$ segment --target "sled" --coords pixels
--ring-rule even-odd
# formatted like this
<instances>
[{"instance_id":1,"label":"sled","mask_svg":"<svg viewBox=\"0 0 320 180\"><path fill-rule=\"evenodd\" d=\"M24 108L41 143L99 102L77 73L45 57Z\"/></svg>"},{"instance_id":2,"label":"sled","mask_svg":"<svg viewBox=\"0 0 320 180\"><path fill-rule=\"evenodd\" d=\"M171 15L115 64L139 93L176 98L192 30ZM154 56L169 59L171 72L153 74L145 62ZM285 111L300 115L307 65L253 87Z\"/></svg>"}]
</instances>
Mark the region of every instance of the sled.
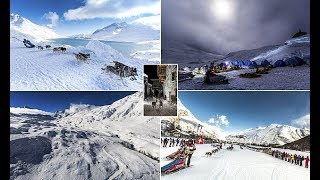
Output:
<instances>
[{"instance_id":1,"label":"sled","mask_svg":"<svg viewBox=\"0 0 320 180\"><path fill-rule=\"evenodd\" d=\"M207 77L205 77L205 83L210 84L227 84L229 83L227 78L225 76L219 75L210 75Z\"/></svg>"},{"instance_id":2,"label":"sled","mask_svg":"<svg viewBox=\"0 0 320 180\"><path fill-rule=\"evenodd\" d=\"M189 72L187 73L179 73L178 76L178 82L180 82L188 80L192 80L195 75L193 74L191 73L193 72Z\"/></svg>"},{"instance_id":3,"label":"sled","mask_svg":"<svg viewBox=\"0 0 320 180\"><path fill-rule=\"evenodd\" d=\"M33 48L36 46L33 44L28 40L24 39L23 41L24 45L28 48Z\"/></svg>"},{"instance_id":4,"label":"sled","mask_svg":"<svg viewBox=\"0 0 320 180\"><path fill-rule=\"evenodd\" d=\"M185 168L187 167L186 164L186 160L187 156L183 155L180 155L179 158L178 158L166 165L162 167L161 168L161 174L167 174L172 173Z\"/></svg>"},{"instance_id":5,"label":"sled","mask_svg":"<svg viewBox=\"0 0 320 180\"><path fill-rule=\"evenodd\" d=\"M167 156L166 155L166 159L170 160L175 159L179 157L180 154L181 156L182 151L179 150L175 152Z\"/></svg>"}]
</instances>

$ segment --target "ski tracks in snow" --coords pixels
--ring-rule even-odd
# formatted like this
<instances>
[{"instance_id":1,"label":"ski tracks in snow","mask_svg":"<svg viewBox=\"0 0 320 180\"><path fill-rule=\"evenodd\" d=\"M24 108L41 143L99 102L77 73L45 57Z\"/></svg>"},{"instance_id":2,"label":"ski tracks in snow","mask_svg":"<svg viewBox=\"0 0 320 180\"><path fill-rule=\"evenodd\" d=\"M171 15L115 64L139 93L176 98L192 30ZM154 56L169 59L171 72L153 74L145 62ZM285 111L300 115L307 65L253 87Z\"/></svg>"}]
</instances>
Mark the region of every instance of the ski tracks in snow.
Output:
<instances>
[{"instance_id":1,"label":"ski tracks in snow","mask_svg":"<svg viewBox=\"0 0 320 180\"><path fill-rule=\"evenodd\" d=\"M113 180L114 179L122 173L126 166L119 160L115 157L114 157L107 152L105 148L107 146L104 146L103 149L104 153L111 159L116 162L119 168L113 175L109 177L109 180Z\"/></svg>"}]
</instances>

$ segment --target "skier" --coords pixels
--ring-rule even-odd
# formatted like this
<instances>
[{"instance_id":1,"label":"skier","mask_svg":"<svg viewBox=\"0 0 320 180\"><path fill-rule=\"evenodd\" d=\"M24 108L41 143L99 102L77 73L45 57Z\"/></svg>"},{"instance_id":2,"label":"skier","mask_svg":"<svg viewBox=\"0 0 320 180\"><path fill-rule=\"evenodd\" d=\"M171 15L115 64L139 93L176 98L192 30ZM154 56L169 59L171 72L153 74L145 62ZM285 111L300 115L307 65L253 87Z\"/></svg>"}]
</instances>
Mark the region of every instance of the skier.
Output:
<instances>
[{"instance_id":1,"label":"skier","mask_svg":"<svg viewBox=\"0 0 320 180\"><path fill-rule=\"evenodd\" d=\"M308 168L308 164L310 159L309 160L309 156L308 155L305 159L305 168Z\"/></svg>"},{"instance_id":2,"label":"skier","mask_svg":"<svg viewBox=\"0 0 320 180\"><path fill-rule=\"evenodd\" d=\"M294 160L294 156L295 155L291 154L291 161L293 165Z\"/></svg>"},{"instance_id":3,"label":"skier","mask_svg":"<svg viewBox=\"0 0 320 180\"><path fill-rule=\"evenodd\" d=\"M170 138L169 141L169 147L171 147L172 143L172 138Z\"/></svg>"},{"instance_id":4,"label":"skier","mask_svg":"<svg viewBox=\"0 0 320 180\"><path fill-rule=\"evenodd\" d=\"M176 142L176 146L180 145L179 144L179 138L177 138Z\"/></svg>"},{"instance_id":5,"label":"skier","mask_svg":"<svg viewBox=\"0 0 320 180\"><path fill-rule=\"evenodd\" d=\"M191 139L187 141L185 154L186 154L188 158L187 163L188 168L190 165L190 163L192 155L196 149L196 148L192 140Z\"/></svg>"},{"instance_id":6,"label":"skier","mask_svg":"<svg viewBox=\"0 0 320 180\"><path fill-rule=\"evenodd\" d=\"M175 139L173 137L172 142L172 147L176 146L175 145Z\"/></svg>"}]
</instances>

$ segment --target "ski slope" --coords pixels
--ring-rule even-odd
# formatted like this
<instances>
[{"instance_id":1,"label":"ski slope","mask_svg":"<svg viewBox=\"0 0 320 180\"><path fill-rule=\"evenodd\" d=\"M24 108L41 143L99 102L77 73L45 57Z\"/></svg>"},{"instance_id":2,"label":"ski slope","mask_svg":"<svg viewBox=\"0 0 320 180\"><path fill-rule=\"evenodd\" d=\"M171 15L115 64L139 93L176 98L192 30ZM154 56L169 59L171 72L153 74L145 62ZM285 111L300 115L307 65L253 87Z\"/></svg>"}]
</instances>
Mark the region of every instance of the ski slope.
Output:
<instances>
[{"instance_id":1,"label":"ski slope","mask_svg":"<svg viewBox=\"0 0 320 180\"><path fill-rule=\"evenodd\" d=\"M223 146L223 149L210 157L205 157L205 152L211 151L212 147L208 144L200 145L196 144L197 149L193 155L191 161L191 166L171 174L164 175L160 178L163 180L173 179L178 180L190 180L188 179L197 180L207 179L214 180L253 180L251 179L260 180L310 180L310 170L281 160L260 152L256 152L245 148L241 150L238 145L234 145L234 149L231 151L225 149L230 145ZM161 167L170 162L163 159L164 157L177 150L177 147L172 147L168 148L161 148Z\"/></svg>"},{"instance_id":2,"label":"ski slope","mask_svg":"<svg viewBox=\"0 0 320 180\"><path fill-rule=\"evenodd\" d=\"M64 179L81 180L87 179L91 180L100 179L160 179L159 172L159 148L160 144L159 123L159 118L142 116L143 93L139 92L121 99L109 105L102 106L78 105L72 104L70 108L53 114L41 110L26 108L10 108L10 175L11 179L23 180L26 179Z\"/></svg>"},{"instance_id":3,"label":"ski slope","mask_svg":"<svg viewBox=\"0 0 320 180\"><path fill-rule=\"evenodd\" d=\"M39 50L36 48L26 48L22 43L15 39L11 38L10 49L10 86L11 90L53 90L109 90L142 90L143 82L142 76L143 72L143 64L156 64L158 61L151 61L144 59L138 59L124 56L120 53L104 43L97 41L91 41L84 47L75 47L67 46L67 51L64 53L53 53L52 48L50 49ZM129 66L136 67L138 73L137 80L131 80L128 78L121 78L115 74L103 72L101 69L107 65L113 65L112 61L119 61ZM73 53L79 53L77 52L90 53L92 57L85 63L77 61ZM61 46L57 44L45 43L54 47ZM45 45L42 42L35 45Z\"/></svg>"}]
</instances>

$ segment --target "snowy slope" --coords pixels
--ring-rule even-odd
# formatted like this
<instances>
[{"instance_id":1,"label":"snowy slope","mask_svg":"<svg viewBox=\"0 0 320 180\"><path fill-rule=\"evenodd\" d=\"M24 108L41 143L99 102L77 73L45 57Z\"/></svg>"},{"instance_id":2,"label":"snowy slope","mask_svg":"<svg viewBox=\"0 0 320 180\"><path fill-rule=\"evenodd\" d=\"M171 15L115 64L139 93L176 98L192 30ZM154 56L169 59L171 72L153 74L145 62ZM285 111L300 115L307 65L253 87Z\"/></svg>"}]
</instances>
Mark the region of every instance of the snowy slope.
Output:
<instances>
[{"instance_id":1,"label":"snowy slope","mask_svg":"<svg viewBox=\"0 0 320 180\"><path fill-rule=\"evenodd\" d=\"M93 39L123 42L137 42L155 40L159 40L160 38L160 31L152 28L151 26L148 26L138 23L127 24L126 22L121 22L123 23L114 23L103 28L95 31L91 36L92 40Z\"/></svg>"},{"instance_id":2,"label":"snowy slope","mask_svg":"<svg viewBox=\"0 0 320 180\"><path fill-rule=\"evenodd\" d=\"M28 108L24 107L25 108L15 107L10 107L10 112L14 114L36 114L49 115L53 115L53 113L48 112L37 109Z\"/></svg>"},{"instance_id":3,"label":"snowy slope","mask_svg":"<svg viewBox=\"0 0 320 180\"><path fill-rule=\"evenodd\" d=\"M212 126L197 119L182 103L178 98L178 117L164 117L160 120L164 121L168 121L172 123L174 123L177 118L180 118L180 129L185 132L191 132L195 134L202 135L214 139L224 139L224 137L221 132L219 127L213 126ZM197 128L200 124L203 128L201 130L197 130Z\"/></svg>"},{"instance_id":4,"label":"snowy slope","mask_svg":"<svg viewBox=\"0 0 320 180\"><path fill-rule=\"evenodd\" d=\"M32 48L25 48L21 42L10 42L10 84L11 90L111 90L141 90L142 88L143 76L142 78L143 64L154 64L158 61L149 61L145 59L137 59L123 56L122 54L110 47L110 46L98 41L90 41L86 46L74 47L68 46L66 53L53 53L52 49L39 50ZM138 75L136 80L131 80L128 78L123 78L111 73L106 73L101 70L106 65L113 65L113 61L117 61L137 68ZM77 52L90 53L91 57L88 61L88 63L78 62L73 53L79 53ZM47 43L54 47L62 45L57 44Z\"/></svg>"},{"instance_id":5,"label":"snowy slope","mask_svg":"<svg viewBox=\"0 0 320 180\"><path fill-rule=\"evenodd\" d=\"M39 25L36 24L25 18L20 16L20 15L12 13L11 15L10 13L10 28L11 32L12 30L16 32L15 33L12 34L19 34L18 31L21 34L32 37L34 41L38 42L43 41L50 39L63 37L59 35L51 29L47 27ZM20 37L21 39L21 35L19 35Z\"/></svg>"},{"instance_id":6,"label":"snowy slope","mask_svg":"<svg viewBox=\"0 0 320 180\"><path fill-rule=\"evenodd\" d=\"M179 64L179 68L187 67L191 67L193 69L196 67L202 66L205 64L209 64L209 62L216 61L222 58L223 58L223 56L218 54L219 53L211 52L207 52L199 48L191 46L179 41L166 39L165 41L162 41L161 48L161 55L162 63L167 64Z\"/></svg>"},{"instance_id":7,"label":"snowy slope","mask_svg":"<svg viewBox=\"0 0 320 180\"><path fill-rule=\"evenodd\" d=\"M97 130L100 132L111 132L120 136L120 138L134 144L135 148L139 150L144 151L148 154L155 158L159 157L159 119L154 117L144 117L142 113L143 105L143 93L139 92L132 95L126 97L117 101L110 105L93 108L85 108L80 111L66 115L61 115L65 117L58 120L58 124L62 126L70 126L72 127L90 130Z\"/></svg>"},{"instance_id":8,"label":"snowy slope","mask_svg":"<svg viewBox=\"0 0 320 180\"><path fill-rule=\"evenodd\" d=\"M90 179L159 179L159 163L154 159L159 159L159 120L155 118L147 118L141 117L142 111L142 93L137 93L126 97L110 105L100 107L84 105L73 105L68 109L53 116L45 115L41 114L48 114L41 111L36 115L34 111L29 114L21 114L22 110L17 110L13 108L10 117L10 169L11 179L73 179L77 180Z\"/></svg>"},{"instance_id":9,"label":"snowy slope","mask_svg":"<svg viewBox=\"0 0 320 180\"><path fill-rule=\"evenodd\" d=\"M244 50L230 53L221 60L217 62L219 62L239 60L251 60L257 62L257 64L260 64L262 60L267 60L272 64L278 60L282 59L282 60L295 56L299 57L303 59L310 56L310 39L309 35L305 35L300 37L290 39L283 43L284 44L267 46L256 49L248 50Z\"/></svg>"},{"instance_id":10,"label":"snowy slope","mask_svg":"<svg viewBox=\"0 0 320 180\"><path fill-rule=\"evenodd\" d=\"M226 137L226 140L231 141L245 143L267 144L277 144L281 145L298 140L310 134L310 130L308 129L303 128L303 129L285 125L272 124L266 127L260 127L248 129L242 132L238 133L234 135L230 135Z\"/></svg>"},{"instance_id":11,"label":"snowy slope","mask_svg":"<svg viewBox=\"0 0 320 180\"><path fill-rule=\"evenodd\" d=\"M304 168L276 158L261 152L256 152L245 148L241 149L236 144L232 151L225 149L230 145L223 146L221 150L214 154L210 157L206 157L205 154L213 149L209 144L197 145L196 143L196 150L191 159L191 166L171 174L161 176L161 180L167 180L171 179L180 180L200 180L204 179L209 180L278 180L310 180L310 169ZM167 165L170 161L165 160L164 157L172 153L177 150L177 147L171 147L169 148L161 148L161 156L162 160L160 166ZM303 152L298 152L298 154L303 154Z\"/></svg>"}]
</instances>

